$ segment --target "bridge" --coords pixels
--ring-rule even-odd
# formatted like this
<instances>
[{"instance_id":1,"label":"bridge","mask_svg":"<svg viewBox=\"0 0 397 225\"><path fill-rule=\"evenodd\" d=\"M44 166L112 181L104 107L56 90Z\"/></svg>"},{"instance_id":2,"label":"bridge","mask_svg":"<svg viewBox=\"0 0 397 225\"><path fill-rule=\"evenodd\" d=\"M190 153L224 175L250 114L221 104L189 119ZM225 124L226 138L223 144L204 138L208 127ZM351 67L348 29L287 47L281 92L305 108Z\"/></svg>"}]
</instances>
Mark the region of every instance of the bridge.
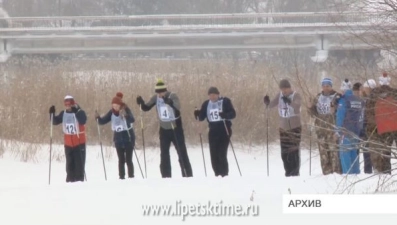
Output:
<instances>
[{"instance_id":1,"label":"bridge","mask_svg":"<svg viewBox=\"0 0 397 225\"><path fill-rule=\"evenodd\" d=\"M156 52L191 51L242 50L307 49L317 53L311 60L318 62L326 60L329 51L341 49L369 49L378 48L385 43L379 43L373 34L382 30L389 30L395 33L397 25L394 19L377 13L349 12L324 12L320 13L306 12L298 13L254 13L232 14L191 14L169 15L153 15L82 17L20 17L0 18L0 61L6 61L11 55L24 54L79 53L106 52ZM363 37L371 43L362 41Z\"/></svg>"}]
</instances>

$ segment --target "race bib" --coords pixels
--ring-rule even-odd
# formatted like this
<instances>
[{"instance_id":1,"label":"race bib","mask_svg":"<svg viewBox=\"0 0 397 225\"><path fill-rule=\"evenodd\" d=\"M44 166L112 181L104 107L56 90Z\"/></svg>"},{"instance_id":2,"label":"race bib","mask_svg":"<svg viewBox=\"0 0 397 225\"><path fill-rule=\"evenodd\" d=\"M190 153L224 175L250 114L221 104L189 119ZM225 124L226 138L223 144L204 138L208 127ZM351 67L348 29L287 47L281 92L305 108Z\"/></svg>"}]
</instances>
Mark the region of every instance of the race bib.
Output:
<instances>
[{"instance_id":1,"label":"race bib","mask_svg":"<svg viewBox=\"0 0 397 225\"><path fill-rule=\"evenodd\" d=\"M74 123L68 123L67 122L66 127L67 134L76 134L76 127Z\"/></svg>"},{"instance_id":2,"label":"race bib","mask_svg":"<svg viewBox=\"0 0 397 225\"><path fill-rule=\"evenodd\" d=\"M169 111L167 107L165 106L161 106L160 109L160 113L161 119L170 119Z\"/></svg>"},{"instance_id":3,"label":"race bib","mask_svg":"<svg viewBox=\"0 0 397 225\"><path fill-rule=\"evenodd\" d=\"M115 128L116 133L117 132L120 132L124 130L124 127L121 125L117 125Z\"/></svg>"},{"instance_id":4,"label":"race bib","mask_svg":"<svg viewBox=\"0 0 397 225\"><path fill-rule=\"evenodd\" d=\"M287 108L282 108L280 111L280 116L286 118L290 117L289 109Z\"/></svg>"},{"instance_id":5,"label":"race bib","mask_svg":"<svg viewBox=\"0 0 397 225\"><path fill-rule=\"evenodd\" d=\"M220 121L221 119L220 115L219 114L219 109L211 109L209 115L210 119L209 117L210 121Z\"/></svg>"},{"instance_id":6,"label":"race bib","mask_svg":"<svg viewBox=\"0 0 397 225\"><path fill-rule=\"evenodd\" d=\"M326 103L321 104L320 102L318 105L318 112L321 114L329 114L330 112L330 105Z\"/></svg>"}]
</instances>

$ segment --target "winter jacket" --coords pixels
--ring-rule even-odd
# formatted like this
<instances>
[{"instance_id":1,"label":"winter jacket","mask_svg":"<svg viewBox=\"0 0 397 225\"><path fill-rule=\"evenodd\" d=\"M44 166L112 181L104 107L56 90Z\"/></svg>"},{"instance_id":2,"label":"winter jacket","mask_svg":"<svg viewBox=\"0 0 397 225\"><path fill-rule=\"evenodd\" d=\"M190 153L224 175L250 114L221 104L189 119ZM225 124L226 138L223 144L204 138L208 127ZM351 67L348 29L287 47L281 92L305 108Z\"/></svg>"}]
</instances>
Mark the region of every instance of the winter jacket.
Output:
<instances>
[{"instance_id":1,"label":"winter jacket","mask_svg":"<svg viewBox=\"0 0 397 225\"><path fill-rule=\"evenodd\" d=\"M236 116L236 112L234 108L230 99L226 97L220 97L217 102L217 103L221 103L221 110L217 111L213 116L212 113L208 108L210 101L206 100L202 105L200 110L199 121L202 121L206 119L209 123L209 128L212 130L218 129L223 130L225 129L225 125L222 119L225 119L226 126L231 129L232 124L231 120L235 118ZM225 113L225 118L223 118L219 117L218 112L221 111ZM215 121L211 121L211 117L215 119Z\"/></svg>"},{"instance_id":2,"label":"winter jacket","mask_svg":"<svg viewBox=\"0 0 397 225\"><path fill-rule=\"evenodd\" d=\"M376 101L380 98L385 98L388 96L395 97L393 98L397 97L397 90L390 87L390 86L383 85L372 89L372 90L369 98L366 103L365 112L365 123L366 137L370 137L377 133L377 127L375 119L375 109Z\"/></svg>"},{"instance_id":3,"label":"winter jacket","mask_svg":"<svg viewBox=\"0 0 397 225\"><path fill-rule=\"evenodd\" d=\"M342 97L339 102L336 117L336 121L337 133L340 135L353 134L359 136L363 127L363 122L362 118L365 105L364 100L357 96L353 95L352 90L347 90Z\"/></svg>"},{"instance_id":4,"label":"winter jacket","mask_svg":"<svg viewBox=\"0 0 397 225\"><path fill-rule=\"evenodd\" d=\"M160 98L158 98L157 94L152 96L150 100L145 104L142 105L142 110L146 112L150 110L155 106L158 114L158 117L160 121L160 126L162 129L171 130L174 125L174 129L175 128L177 127L182 128L182 121L180 111L181 107L180 103L179 98L175 93L172 93L167 91L165 95L165 99L168 98L172 100L172 104L171 105L165 104L163 104L163 100ZM162 109L167 108L169 114L170 112L175 118L176 119L172 121L168 121L161 119Z\"/></svg>"},{"instance_id":5,"label":"winter jacket","mask_svg":"<svg viewBox=\"0 0 397 225\"><path fill-rule=\"evenodd\" d=\"M109 110L107 114L102 117L98 118L98 122L101 126L102 125L109 123L109 122L114 123L112 120L112 116L114 119L121 119L121 123L127 127L128 131L124 128L124 130L118 132L116 128L113 132L113 139L116 148L124 146L128 143L132 142L133 146L135 142L135 133L133 128L133 124L135 121L135 119L129 107L125 106L120 112L118 116L112 111L114 110ZM114 126L112 123L112 127Z\"/></svg>"},{"instance_id":6,"label":"winter jacket","mask_svg":"<svg viewBox=\"0 0 397 225\"><path fill-rule=\"evenodd\" d=\"M53 117L53 125L58 125L62 123L63 127L64 135L64 145L68 147L76 147L82 144L85 144L86 142L85 126L87 118L85 111L78 107L78 110L75 114L71 111L67 111L65 110L60 112L59 115ZM69 121L64 121L64 118L71 118L67 120Z\"/></svg>"}]
</instances>

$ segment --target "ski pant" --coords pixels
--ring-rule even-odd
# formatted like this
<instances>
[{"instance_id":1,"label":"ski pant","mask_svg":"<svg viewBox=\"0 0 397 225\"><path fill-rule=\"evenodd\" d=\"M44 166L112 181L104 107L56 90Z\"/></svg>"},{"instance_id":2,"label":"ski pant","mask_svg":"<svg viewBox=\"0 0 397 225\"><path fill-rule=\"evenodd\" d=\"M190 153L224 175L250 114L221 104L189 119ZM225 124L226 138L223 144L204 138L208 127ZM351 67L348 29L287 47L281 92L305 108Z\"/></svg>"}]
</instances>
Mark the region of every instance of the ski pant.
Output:
<instances>
[{"instance_id":1,"label":"ski pant","mask_svg":"<svg viewBox=\"0 0 397 225\"><path fill-rule=\"evenodd\" d=\"M66 182L75 182L80 181L84 182L85 172L86 147L85 143L74 147L66 146L65 147L66 169L67 176L66 178Z\"/></svg>"},{"instance_id":2,"label":"ski pant","mask_svg":"<svg viewBox=\"0 0 397 225\"><path fill-rule=\"evenodd\" d=\"M317 135L318 137L318 143L320 158L321 166L323 175L327 175L332 173L336 173L341 174L341 168L339 156L337 147L337 143L334 140L333 135L333 131L323 131L324 135Z\"/></svg>"},{"instance_id":3,"label":"ski pant","mask_svg":"<svg viewBox=\"0 0 397 225\"><path fill-rule=\"evenodd\" d=\"M134 146L131 142L127 142L123 144L117 144L116 147L117 154L118 158L118 162L119 178L121 179L125 179L125 165L127 165L127 169L128 177L133 179L134 175L133 156Z\"/></svg>"},{"instance_id":4,"label":"ski pant","mask_svg":"<svg viewBox=\"0 0 397 225\"><path fill-rule=\"evenodd\" d=\"M361 152L363 153L364 167L364 173L369 174L371 174L373 172L371 159L370 155L370 151L369 153L368 148L370 147L368 143L365 143L363 147L364 147ZM366 137L364 136L361 138L366 141Z\"/></svg>"},{"instance_id":5,"label":"ski pant","mask_svg":"<svg viewBox=\"0 0 397 225\"><path fill-rule=\"evenodd\" d=\"M208 136L209 140L209 144L211 160L212 167L215 174L215 176L228 176L229 169L227 156L228 148L230 141L229 137L226 132L225 128L221 127L223 128L211 129L210 128ZM232 132L230 128L229 127L228 131L231 138Z\"/></svg>"},{"instance_id":6,"label":"ski pant","mask_svg":"<svg viewBox=\"0 0 397 225\"><path fill-rule=\"evenodd\" d=\"M281 155L283 162L285 171L285 175L286 177L295 176L299 176L300 174L300 153L301 131L301 127L300 127L289 130L286 130L280 129L279 134L280 132L280 137Z\"/></svg>"},{"instance_id":7,"label":"ski pant","mask_svg":"<svg viewBox=\"0 0 397 225\"><path fill-rule=\"evenodd\" d=\"M343 174L360 174L360 168L358 150L358 146L359 142L357 139L344 136L341 140L340 144L339 155L341 163L342 171Z\"/></svg>"},{"instance_id":8,"label":"ski pant","mask_svg":"<svg viewBox=\"0 0 397 225\"><path fill-rule=\"evenodd\" d=\"M380 135L376 134L376 131L371 138L369 146L370 146L371 152L371 161L373 166L376 171L376 172L380 173L391 174L391 147L393 143L393 141L397 139L397 134L395 133L388 133Z\"/></svg>"},{"instance_id":9,"label":"ski pant","mask_svg":"<svg viewBox=\"0 0 397 225\"><path fill-rule=\"evenodd\" d=\"M163 178L171 178L172 174L171 171L170 148L171 142L172 142L177 151L182 174L183 177L193 177L192 168L189 159L185 142L184 133L182 128L177 127L173 129L166 129L160 128L159 134L160 138L160 142L161 158L160 168L161 174Z\"/></svg>"}]
</instances>

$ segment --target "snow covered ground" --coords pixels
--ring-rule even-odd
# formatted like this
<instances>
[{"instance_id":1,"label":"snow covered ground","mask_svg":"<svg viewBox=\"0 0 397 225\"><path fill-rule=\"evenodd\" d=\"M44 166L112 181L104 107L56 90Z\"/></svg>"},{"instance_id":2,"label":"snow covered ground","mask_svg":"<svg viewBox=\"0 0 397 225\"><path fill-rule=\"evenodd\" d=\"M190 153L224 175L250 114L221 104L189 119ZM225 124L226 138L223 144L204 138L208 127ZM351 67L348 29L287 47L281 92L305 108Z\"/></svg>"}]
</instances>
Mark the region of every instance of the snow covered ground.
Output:
<instances>
[{"instance_id":1,"label":"snow covered ground","mask_svg":"<svg viewBox=\"0 0 397 225\"><path fill-rule=\"evenodd\" d=\"M270 146L270 177L267 176L266 165L266 152L264 147L253 148L249 150L238 147L236 153L242 174L240 178L232 151L229 149L230 176L223 178L214 177L210 163L208 146L204 143L207 172L207 178L205 174L200 147L189 147L189 154L194 174L194 178L182 178L175 151L172 146L173 179L161 179L159 168L159 149L146 149L148 179L143 179L134 157L134 161L136 178L131 180L118 180L117 161L116 155L106 161L107 181L105 181L99 146L88 146L88 152L86 169L87 183L65 183L65 165L63 161L53 161L52 168L51 185L48 185L48 148L43 149L38 162L26 163L17 161L10 155L5 154L0 161L0 220L3 225L18 224L46 225L45 224L91 225L110 224L114 225L129 224L174 224L178 223L191 224L241 223L252 224L279 224L283 223L304 224L326 224L338 222L344 224L352 222L360 224L387 222L397 220L397 206L395 215L376 215L362 214L358 215L306 214L283 214L282 205L282 196L288 194L337 194L343 191L356 194L369 193L375 190L380 180L378 176L356 184L352 190L347 186L355 181L368 177L368 175L350 176L346 179L339 175L322 176L317 152L313 151L312 168L312 175L309 177L309 155L307 150L302 151L301 177L285 178L278 145ZM173 205L172 210L176 210L176 202L184 207L188 204L219 204L220 200L225 205L257 206L260 212L255 216L216 216L212 215L200 216L189 215L183 219L181 216L143 216L143 207L151 205ZM137 151L142 168L144 168L142 151ZM60 154L62 146L55 146L55 154ZM396 187L391 186L382 191L396 191ZM368 202L368 207L378 207Z\"/></svg>"}]
</instances>

